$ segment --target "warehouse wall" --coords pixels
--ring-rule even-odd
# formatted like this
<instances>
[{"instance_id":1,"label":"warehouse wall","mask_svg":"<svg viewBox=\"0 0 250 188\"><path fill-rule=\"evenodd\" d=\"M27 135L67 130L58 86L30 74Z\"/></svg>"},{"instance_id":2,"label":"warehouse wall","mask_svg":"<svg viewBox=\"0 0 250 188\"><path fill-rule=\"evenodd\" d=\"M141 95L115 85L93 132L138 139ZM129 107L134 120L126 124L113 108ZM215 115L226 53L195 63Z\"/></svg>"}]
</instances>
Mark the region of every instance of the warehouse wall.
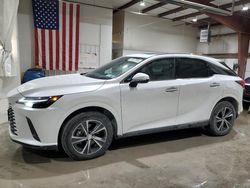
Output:
<instances>
[{"instance_id":1,"label":"warehouse wall","mask_svg":"<svg viewBox=\"0 0 250 188\"><path fill-rule=\"evenodd\" d=\"M127 54L141 52L155 52L178 53L195 53L197 48L197 42L196 37L197 33L197 29L165 19L162 19L154 17L139 15L126 12L125 14L124 27L124 39L123 54Z\"/></svg>"},{"instance_id":2,"label":"warehouse wall","mask_svg":"<svg viewBox=\"0 0 250 188\"><path fill-rule=\"evenodd\" d=\"M19 45L18 43L19 39L18 32L17 23L15 23L11 41L12 49L12 55L14 63L12 68L15 70L15 76L9 77L0 77L0 124L7 121L7 114L8 102L6 98L7 92L14 88L20 84L20 71L19 50Z\"/></svg>"},{"instance_id":3,"label":"warehouse wall","mask_svg":"<svg viewBox=\"0 0 250 188\"><path fill-rule=\"evenodd\" d=\"M198 46L197 44L197 53L200 54L207 54L226 53L237 53L238 51L238 39L236 34L234 35L218 37L212 37L211 40L212 41L208 44L204 43L200 43L197 39ZM233 33L234 31L224 26L219 26L215 27L212 27L211 32L212 30L212 35L224 34L229 33ZM221 59L224 60L227 64L228 66L233 67L233 64L238 63L238 59ZM250 77L250 59L248 59L248 60L245 77ZM250 48L249 51L250 53Z\"/></svg>"},{"instance_id":4,"label":"warehouse wall","mask_svg":"<svg viewBox=\"0 0 250 188\"><path fill-rule=\"evenodd\" d=\"M90 6L85 6L81 5L80 12L80 44L92 45L96 45L100 46L100 64L103 64L111 60L112 46L112 10ZM23 72L29 68L34 67L34 43L33 24L32 7L31 0L21 0L20 3L18 13L18 24L20 43L21 48L20 50L21 72Z\"/></svg>"}]
</instances>

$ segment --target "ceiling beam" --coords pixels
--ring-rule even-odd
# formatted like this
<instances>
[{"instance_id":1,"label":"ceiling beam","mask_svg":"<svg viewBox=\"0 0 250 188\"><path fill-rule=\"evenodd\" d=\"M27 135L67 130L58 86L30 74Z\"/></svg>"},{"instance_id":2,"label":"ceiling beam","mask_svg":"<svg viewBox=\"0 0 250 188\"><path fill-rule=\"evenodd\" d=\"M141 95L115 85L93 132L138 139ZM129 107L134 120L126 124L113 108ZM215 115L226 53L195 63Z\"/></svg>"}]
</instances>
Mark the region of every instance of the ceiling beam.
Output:
<instances>
[{"instance_id":1,"label":"ceiling beam","mask_svg":"<svg viewBox=\"0 0 250 188\"><path fill-rule=\"evenodd\" d=\"M215 26L222 25L222 24L209 17L208 18L204 18L199 20L198 21L197 23L193 23L194 28L195 27L199 27L202 28L207 27L208 23L212 25L210 26ZM243 14L243 12L241 11L237 11L235 12L234 13L234 14L241 15ZM250 14L250 10L245 12L244 13L244 15L242 16L246 15L249 15ZM186 24L189 25L189 23Z\"/></svg>"},{"instance_id":2,"label":"ceiling beam","mask_svg":"<svg viewBox=\"0 0 250 188\"><path fill-rule=\"evenodd\" d=\"M204 14L203 12L195 12L197 13L193 13L189 14L174 18L173 21L177 21L185 19L192 17L194 17ZM213 5L218 8L225 9L231 8L232 4L233 3L229 3L219 6ZM242 4L250 3L250 0L240 0L242 1L237 1L235 2L235 6L238 6ZM211 2L210 4L212 4Z\"/></svg>"},{"instance_id":3,"label":"ceiling beam","mask_svg":"<svg viewBox=\"0 0 250 188\"><path fill-rule=\"evenodd\" d=\"M235 6L239 6L240 5L250 3L250 0L241 0L239 1L235 1ZM228 4L220 5L219 8L225 8L223 9L231 8L232 7L232 3L226 3Z\"/></svg>"},{"instance_id":4,"label":"ceiling beam","mask_svg":"<svg viewBox=\"0 0 250 188\"><path fill-rule=\"evenodd\" d=\"M181 7L179 7L174 9L158 14L158 17L162 17L172 14L179 12L186 9L187 8Z\"/></svg>"},{"instance_id":5,"label":"ceiling beam","mask_svg":"<svg viewBox=\"0 0 250 188\"><path fill-rule=\"evenodd\" d=\"M205 28L208 26L209 23L211 27L212 26L222 25L213 19L209 17L206 18L201 19L197 22L192 24L194 27ZM187 25L189 25L192 23L187 23Z\"/></svg>"},{"instance_id":6,"label":"ceiling beam","mask_svg":"<svg viewBox=\"0 0 250 188\"><path fill-rule=\"evenodd\" d=\"M173 18L172 20L175 21L177 21L189 18L190 17L195 17L201 14L201 12L195 12L187 15L189 15L189 17L186 17L186 15L181 16Z\"/></svg>"},{"instance_id":7,"label":"ceiling beam","mask_svg":"<svg viewBox=\"0 0 250 188\"><path fill-rule=\"evenodd\" d=\"M194 2L209 6L216 8L218 8L217 6L209 2L213 1L211 0L205 1L203 0L204 1L193 0L191 1ZM187 18L186 15L181 16L177 17L176 17L171 20L176 21L182 20ZM201 12L196 12L194 13L188 14L190 18L191 17L195 17L201 14Z\"/></svg>"},{"instance_id":8,"label":"ceiling beam","mask_svg":"<svg viewBox=\"0 0 250 188\"><path fill-rule=\"evenodd\" d=\"M155 9L163 6L167 4L166 2L160 2L158 3L153 5L146 8L142 10L142 13L145 13Z\"/></svg>"},{"instance_id":9,"label":"ceiling beam","mask_svg":"<svg viewBox=\"0 0 250 188\"><path fill-rule=\"evenodd\" d=\"M237 59L238 57L238 53L220 53L206 54L205 53L203 54L202 55L211 57L221 59ZM247 54L248 58L250 58L250 53Z\"/></svg>"},{"instance_id":10,"label":"ceiling beam","mask_svg":"<svg viewBox=\"0 0 250 188\"><path fill-rule=\"evenodd\" d=\"M215 6L217 5L210 3L215 0L190 0L188 1L192 2L204 5L210 6L216 8L218 8L218 6Z\"/></svg>"},{"instance_id":11,"label":"ceiling beam","mask_svg":"<svg viewBox=\"0 0 250 188\"><path fill-rule=\"evenodd\" d=\"M215 38L229 36L233 36L237 35L237 32L230 32L232 33L227 33L217 34L211 35L211 38ZM200 36L198 36L197 39L200 39Z\"/></svg>"},{"instance_id":12,"label":"ceiling beam","mask_svg":"<svg viewBox=\"0 0 250 188\"><path fill-rule=\"evenodd\" d=\"M132 0L127 3L119 7L114 10L114 13L120 10L123 10L128 8L132 6L141 1L142 0Z\"/></svg>"},{"instance_id":13,"label":"ceiling beam","mask_svg":"<svg viewBox=\"0 0 250 188\"><path fill-rule=\"evenodd\" d=\"M188 7L184 6L180 6L180 7L167 11L157 15L159 16L157 17L162 17L172 14L182 11L188 9ZM203 1L210 2L214 0L200 0L202 1L196 0L191 0L194 2L200 3L201 2L205 2ZM172 2L167 2L170 3Z\"/></svg>"}]
</instances>

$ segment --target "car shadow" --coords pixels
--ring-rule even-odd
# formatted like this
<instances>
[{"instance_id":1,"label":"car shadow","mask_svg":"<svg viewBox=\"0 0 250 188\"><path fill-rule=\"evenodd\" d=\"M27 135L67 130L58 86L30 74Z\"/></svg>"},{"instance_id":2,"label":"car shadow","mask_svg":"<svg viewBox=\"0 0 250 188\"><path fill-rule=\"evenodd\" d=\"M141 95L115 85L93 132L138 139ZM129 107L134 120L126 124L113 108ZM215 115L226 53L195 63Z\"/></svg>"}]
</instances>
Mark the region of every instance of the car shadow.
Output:
<instances>
[{"instance_id":1,"label":"car shadow","mask_svg":"<svg viewBox=\"0 0 250 188\"><path fill-rule=\"evenodd\" d=\"M84 161L73 161L63 152L33 150L21 147L15 150L9 160L10 162L5 164L4 160L0 160L0 178L5 179L26 179L47 177L56 176L64 174L74 173L120 162L125 162L141 168L149 168L138 161L138 159L148 157L169 153L178 152L205 145L209 145L211 144L225 142L233 138L237 134L234 130L228 135L221 137L214 137L205 135L201 129L195 128L197 129L191 129L174 131L158 133L120 139L113 141L109 149L104 156L92 160Z\"/></svg>"}]
</instances>

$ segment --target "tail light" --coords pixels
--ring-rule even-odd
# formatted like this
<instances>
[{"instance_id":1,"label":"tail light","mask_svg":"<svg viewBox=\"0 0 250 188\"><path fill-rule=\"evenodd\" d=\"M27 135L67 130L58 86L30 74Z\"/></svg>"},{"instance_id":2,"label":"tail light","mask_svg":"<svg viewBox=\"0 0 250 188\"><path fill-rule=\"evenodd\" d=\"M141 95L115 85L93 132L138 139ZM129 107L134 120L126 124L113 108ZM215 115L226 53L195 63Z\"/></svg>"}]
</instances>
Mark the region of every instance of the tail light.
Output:
<instances>
[{"instance_id":1,"label":"tail light","mask_svg":"<svg viewBox=\"0 0 250 188\"><path fill-rule=\"evenodd\" d=\"M246 84L245 80L239 80L241 81L236 81L236 83L237 83L243 87L244 89Z\"/></svg>"}]
</instances>

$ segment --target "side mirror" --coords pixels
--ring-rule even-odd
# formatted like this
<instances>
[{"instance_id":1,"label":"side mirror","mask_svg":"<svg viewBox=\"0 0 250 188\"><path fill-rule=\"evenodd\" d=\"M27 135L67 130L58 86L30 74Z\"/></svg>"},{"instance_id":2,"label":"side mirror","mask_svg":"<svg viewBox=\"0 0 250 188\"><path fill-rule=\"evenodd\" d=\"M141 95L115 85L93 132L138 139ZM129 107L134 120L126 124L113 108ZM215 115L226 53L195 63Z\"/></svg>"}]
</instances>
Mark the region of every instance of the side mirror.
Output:
<instances>
[{"instance_id":1,"label":"side mirror","mask_svg":"<svg viewBox=\"0 0 250 188\"><path fill-rule=\"evenodd\" d=\"M148 75L144 73L138 73L134 75L129 85L131 87L135 87L139 84L137 83L145 83L149 82L149 75Z\"/></svg>"}]
</instances>

